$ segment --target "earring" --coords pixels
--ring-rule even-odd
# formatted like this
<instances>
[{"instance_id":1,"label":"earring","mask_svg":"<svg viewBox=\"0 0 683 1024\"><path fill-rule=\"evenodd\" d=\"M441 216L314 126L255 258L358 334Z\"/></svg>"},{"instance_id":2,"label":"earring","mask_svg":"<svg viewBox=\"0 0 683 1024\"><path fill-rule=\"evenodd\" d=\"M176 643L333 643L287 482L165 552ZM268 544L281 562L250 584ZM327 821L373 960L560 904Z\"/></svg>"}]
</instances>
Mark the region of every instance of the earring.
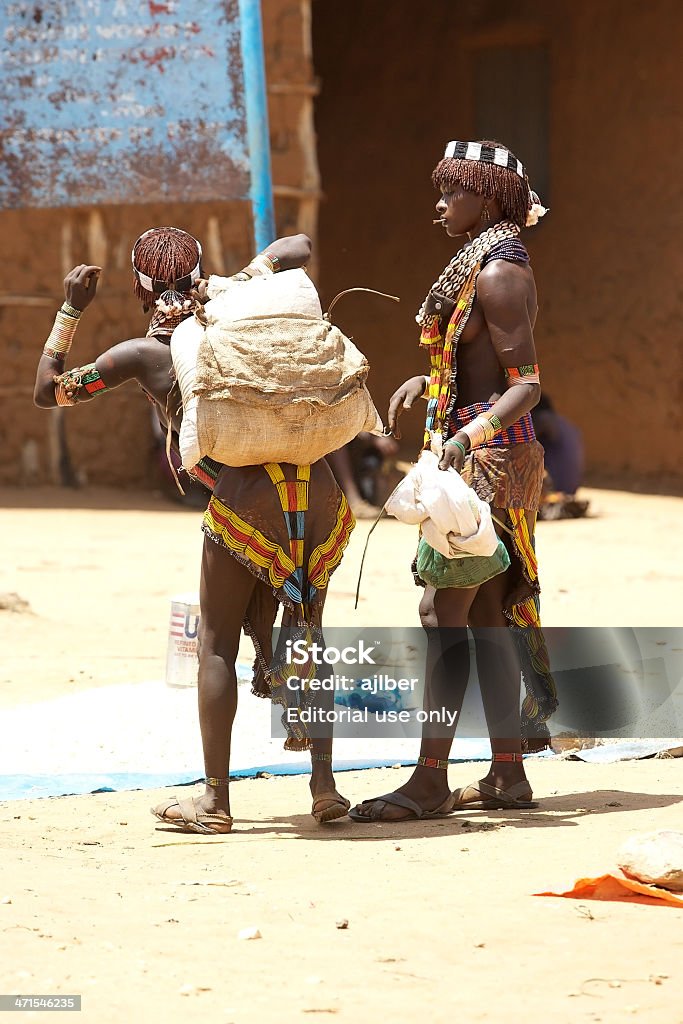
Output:
<instances>
[{"instance_id":1,"label":"earring","mask_svg":"<svg viewBox=\"0 0 683 1024\"><path fill-rule=\"evenodd\" d=\"M487 227L489 225L491 220L488 205L485 201L482 207L481 217Z\"/></svg>"}]
</instances>

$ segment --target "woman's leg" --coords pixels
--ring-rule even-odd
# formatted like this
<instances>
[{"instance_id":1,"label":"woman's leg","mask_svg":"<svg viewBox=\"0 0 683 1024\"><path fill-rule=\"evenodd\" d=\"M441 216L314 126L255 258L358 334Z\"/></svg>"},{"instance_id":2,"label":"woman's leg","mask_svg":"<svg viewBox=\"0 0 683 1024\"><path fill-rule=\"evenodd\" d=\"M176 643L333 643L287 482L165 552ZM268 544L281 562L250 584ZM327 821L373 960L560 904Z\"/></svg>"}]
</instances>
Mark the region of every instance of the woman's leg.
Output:
<instances>
[{"instance_id":1,"label":"woman's leg","mask_svg":"<svg viewBox=\"0 0 683 1024\"><path fill-rule=\"evenodd\" d=\"M200 725L206 777L227 780L229 773L231 731L237 705L237 683L235 666L242 624L251 595L258 582L250 572L221 546L205 537L201 565L198 697ZM230 814L228 786L207 784L203 795L193 800L198 813ZM165 817L174 820L181 820L180 807L170 807Z\"/></svg>"},{"instance_id":2,"label":"woman's leg","mask_svg":"<svg viewBox=\"0 0 683 1024\"><path fill-rule=\"evenodd\" d=\"M462 706L469 676L469 651L466 626L470 607L477 593L477 588L435 590L428 586L420 603L421 621L428 634L424 711L437 711L438 719L435 723L425 722L419 755L437 761L446 761L449 756L455 730ZM418 764L407 783L396 791L412 800L423 810L430 811L440 807L450 794L446 769ZM381 810L381 820L397 820L414 818L414 814L400 806L388 804ZM369 800L357 806L353 813L370 818L377 800Z\"/></svg>"},{"instance_id":3,"label":"woman's leg","mask_svg":"<svg viewBox=\"0 0 683 1024\"><path fill-rule=\"evenodd\" d=\"M511 565L507 571L494 577L480 587L470 611L469 622L475 641L476 659L483 704L494 758L489 773L482 781L502 789L524 781L526 777L521 757L522 746L520 721L521 667L514 639L503 611L503 607L508 607L512 588L520 594L528 591L528 586L520 577L517 556L510 550ZM497 761L495 755L518 755L515 760ZM506 514L504 509L492 509L495 515L504 521ZM509 549L512 542L506 537Z\"/></svg>"},{"instance_id":4,"label":"woman's leg","mask_svg":"<svg viewBox=\"0 0 683 1024\"><path fill-rule=\"evenodd\" d=\"M427 633L427 652L424 711L436 711L439 715L434 725L427 720L423 729L420 755L431 759L448 760L457 723L463 704L468 681L470 664L467 625L468 614L478 588L448 588L437 590L428 586L420 604L420 619ZM426 784L435 785L434 770L418 765L414 774L423 778ZM438 777L442 789L445 782L445 772L443 778Z\"/></svg>"},{"instance_id":5,"label":"woman's leg","mask_svg":"<svg viewBox=\"0 0 683 1024\"><path fill-rule=\"evenodd\" d=\"M320 823L345 816L350 805L348 801L338 793L332 769L333 735L333 726L331 722L323 727L318 724L312 737L310 790L313 799L314 815ZM320 690L315 702L315 707L329 713L334 710L334 690ZM320 595L320 600L316 608L317 622L322 630L322 617L326 591Z\"/></svg>"}]
</instances>

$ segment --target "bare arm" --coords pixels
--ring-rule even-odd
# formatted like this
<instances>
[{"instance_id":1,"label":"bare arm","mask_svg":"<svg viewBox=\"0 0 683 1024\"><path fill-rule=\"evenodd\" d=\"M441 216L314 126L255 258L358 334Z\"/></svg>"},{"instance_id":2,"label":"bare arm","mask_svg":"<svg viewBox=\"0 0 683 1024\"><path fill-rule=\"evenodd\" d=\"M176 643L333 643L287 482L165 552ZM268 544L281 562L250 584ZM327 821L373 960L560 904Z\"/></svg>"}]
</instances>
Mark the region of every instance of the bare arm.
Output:
<instances>
[{"instance_id":1,"label":"bare arm","mask_svg":"<svg viewBox=\"0 0 683 1024\"><path fill-rule=\"evenodd\" d=\"M401 439L401 434L398 424L398 419L404 410L410 409L415 401L425 394L429 379L423 375L418 375L407 380L395 391L390 400L388 411L388 427L394 438Z\"/></svg>"},{"instance_id":2,"label":"bare arm","mask_svg":"<svg viewBox=\"0 0 683 1024\"><path fill-rule=\"evenodd\" d=\"M483 269L477 281L477 296L490 333L491 340L501 367L508 369L535 365L537 361L533 332L533 326L529 308L529 289L527 271L507 261L496 260ZM490 411L500 419L503 428L510 426L537 405L541 394L540 383L526 383L512 384L508 381L506 392L495 402Z\"/></svg>"},{"instance_id":3,"label":"bare arm","mask_svg":"<svg viewBox=\"0 0 683 1024\"><path fill-rule=\"evenodd\" d=\"M95 363L65 372L65 363L68 352L61 354L55 352L47 343L48 352L43 352L38 364L34 389L34 403L41 408L53 408L60 404L57 398L60 378L64 381L61 391L62 396L68 395L68 405L92 400L97 395L137 377L141 363L139 347L144 342L140 339L120 343L98 357ZM101 267L79 265L68 274L64 282L66 302L74 312L81 312L94 300ZM73 326L79 322L72 316Z\"/></svg>"}]
</instances>

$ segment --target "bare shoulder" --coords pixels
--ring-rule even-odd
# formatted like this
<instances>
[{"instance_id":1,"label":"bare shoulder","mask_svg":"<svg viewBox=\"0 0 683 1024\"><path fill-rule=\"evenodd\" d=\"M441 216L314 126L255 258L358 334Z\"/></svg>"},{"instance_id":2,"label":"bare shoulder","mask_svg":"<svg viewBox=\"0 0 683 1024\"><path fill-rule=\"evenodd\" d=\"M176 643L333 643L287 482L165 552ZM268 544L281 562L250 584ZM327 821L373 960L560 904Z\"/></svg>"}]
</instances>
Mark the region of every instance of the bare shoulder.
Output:
<instances>
[{"instance_id":1,"label":"bare shoulder","mask_svg":"<svg viewBox=\"0 0 683 1024\"><path fill-rule=\"evenodd\" d=\"M115 387L128 380L135 379L141 382L149 378L149 374L164 368L167 370L171 363L169 348L156 338L130 338L116 344L97 357L96 364L98 371L109 388Z\"/></svg>"},{"instance_id":2,"label":"bare shoulder","mask_svg":"<svg viewBox=\"0 0 683 1024\"><path fill-rule=\"evenodd\" d=\"M492 261L483 268L477 279L477 297L485 314L497 315L512 314L514 310L524 311L534 323L537 312L537 294L533 271L529 265L498 259Z\"/></svg>"},{"instance_id":3,"label":"bare shoulder","mask_svg":"<svg viewBox=\"0 0 683 1024\"><path fill-rule=\"evenodd\" d=\"M115 344L101 354L98 358L98 362L107 367L115 367L122 363L125 363L130 366L141 358L144 352L147 339L141 338L134 338L124 340Z\"/></svg>"},{"instance_id":4,"label":"bare shoulder","mask_svg":"<svg viewBox=\"0 0 683 1024\"><path fill-rule=\"evenodd\" d=\"M505 294L510 296L521 295L527 296L535 289L533 272L529 265L502 259L495 259L486 265L481 271L477 279L477 291L483 297L490 296L494 297L499 294Z\"/></svg>"}]
</instances>

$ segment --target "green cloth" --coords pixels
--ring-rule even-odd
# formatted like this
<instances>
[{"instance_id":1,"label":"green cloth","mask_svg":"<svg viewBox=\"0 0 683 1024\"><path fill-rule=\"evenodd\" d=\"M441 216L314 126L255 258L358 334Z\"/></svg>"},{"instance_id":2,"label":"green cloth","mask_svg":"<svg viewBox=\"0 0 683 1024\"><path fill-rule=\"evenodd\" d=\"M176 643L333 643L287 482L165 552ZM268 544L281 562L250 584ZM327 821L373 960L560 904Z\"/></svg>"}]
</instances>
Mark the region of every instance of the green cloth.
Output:
<instances>
[{"instance_id":1,"label":"green cloth","mask_svg":"<svg viewBox=\"0 0 683 1024\"><path fill-rule=\"evenodd\" d=\"M497 549L491 557L475 556L466 556L458 558L447 558L434 549L421 536L417 554L417 573L425 583L437 589L451 588L466 588L478 586L507 569L510 564L510 559L503 541L499 539Z\"/></svg>"}]
</instances>

